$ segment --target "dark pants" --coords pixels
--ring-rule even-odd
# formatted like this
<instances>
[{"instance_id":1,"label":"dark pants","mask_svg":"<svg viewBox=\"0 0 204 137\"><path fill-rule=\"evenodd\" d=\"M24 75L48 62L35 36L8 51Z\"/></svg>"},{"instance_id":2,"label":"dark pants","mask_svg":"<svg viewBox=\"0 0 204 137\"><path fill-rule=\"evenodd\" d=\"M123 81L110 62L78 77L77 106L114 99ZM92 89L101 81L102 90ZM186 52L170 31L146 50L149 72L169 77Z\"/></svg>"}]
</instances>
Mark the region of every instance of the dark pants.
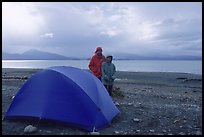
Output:
<instances>
[{"instance_id":1,"label":"dark pants","mask_svg":"<svg viewBox=\"0 0 204 137\"><path fill-rule=\"evenodd\" d=\"M104 85L108 92L111 97L112 94L112 89L113 85Z\"/></svg>"}]
</instances>

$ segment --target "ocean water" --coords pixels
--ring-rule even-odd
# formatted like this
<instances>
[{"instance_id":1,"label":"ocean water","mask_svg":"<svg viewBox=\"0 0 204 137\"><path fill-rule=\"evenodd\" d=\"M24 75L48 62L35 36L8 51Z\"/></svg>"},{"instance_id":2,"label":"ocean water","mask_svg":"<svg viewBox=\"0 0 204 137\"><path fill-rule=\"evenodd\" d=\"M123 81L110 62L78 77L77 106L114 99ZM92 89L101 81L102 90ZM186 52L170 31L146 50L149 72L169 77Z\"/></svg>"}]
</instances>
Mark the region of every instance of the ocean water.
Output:
<instances>
[{"instance_id":1,"label":"ocean water","mask_svg":"<svg viewBox=\"0 0 204 137\"><path fill-rule=\"evenodd\" d=\"M185 73L202 74L202 61L200 60L188 60L190 61L182 60L134 60L112 60L116 67L116 70L121 71L143 72L178 72ZM42 69L53 66L70 66L79 68L84 69L88 69L88 66L89 60L2 60L2 68L40 68Z\"/></svg>"}]
</instances>

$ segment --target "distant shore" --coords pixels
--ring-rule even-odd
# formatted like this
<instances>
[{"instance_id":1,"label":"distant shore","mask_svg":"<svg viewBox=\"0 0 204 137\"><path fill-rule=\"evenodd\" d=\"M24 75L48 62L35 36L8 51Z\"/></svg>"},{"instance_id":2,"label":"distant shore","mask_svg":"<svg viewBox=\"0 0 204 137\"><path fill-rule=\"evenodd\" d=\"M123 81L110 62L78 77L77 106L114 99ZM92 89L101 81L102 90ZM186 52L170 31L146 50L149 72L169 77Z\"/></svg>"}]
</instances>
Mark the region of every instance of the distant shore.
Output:
<instances>
[{"instance_id":1,"label":"distant shore","mask_svg":"<svg viewBox=\"0 0 204 137\"><path fill-rule=\"evenodd\" d=\"M116 80L114 86L114 90L112 98L115 104L121 112L120 115L113 119L111 126L98 132L102 135L175 135L202 135L202 75L197 74L183 73L159 72L133 72L117 71L116 76ZM3 120L4 115L9 106L12 101L12 97L16 94L23 84L33 75L42 69L24 69L2 68L2 134L5 135L9 134L20 135L24 135L23 131L26 126L33 123L29 121L11 121ZM73 128L69 126L53 124L52 123L42 123L37 127L38 131L32 134L36 135L87 135L88 133L82 130Z\"/></svg>"},{"instance_id":2,"label":"distant shore","mask_svg":"<svg viewBox=\"0 0 204 137\"><path fill-rule=\"evenodd\" d=\"M113 60L114 65L115 63L116 69L117 71L136 72L168 72L185 73L202 74L202 61L196 60ZM88 69L89 60L3 60L2 63L2 68L23 68L21 67L32 69L44 69L53 66L71 66L83 69Z\"/></svg>"}]
</instances>

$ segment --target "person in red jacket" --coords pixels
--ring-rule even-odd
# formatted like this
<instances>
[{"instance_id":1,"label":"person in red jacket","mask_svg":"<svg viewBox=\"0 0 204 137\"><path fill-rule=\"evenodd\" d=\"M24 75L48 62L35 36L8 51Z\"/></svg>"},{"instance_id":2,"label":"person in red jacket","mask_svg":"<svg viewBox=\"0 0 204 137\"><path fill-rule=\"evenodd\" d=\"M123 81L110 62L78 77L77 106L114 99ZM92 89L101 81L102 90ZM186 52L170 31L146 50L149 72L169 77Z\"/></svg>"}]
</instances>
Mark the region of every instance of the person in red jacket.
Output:
<instances>
[{"instance_id":1,"label":"person in red jacket","mask_svg":"<svg viewBox=\"0 0 204 137\"><path fill-rule=\"evenodd\" d=\"M104 55L102 53L102 49L101 47L97 47L95 52L90 61L88 66L92 73L100 80L101 80L102 72L101 73L101 68L102 62L104 62L106 60Z\"/></svg>"}]
</instances>

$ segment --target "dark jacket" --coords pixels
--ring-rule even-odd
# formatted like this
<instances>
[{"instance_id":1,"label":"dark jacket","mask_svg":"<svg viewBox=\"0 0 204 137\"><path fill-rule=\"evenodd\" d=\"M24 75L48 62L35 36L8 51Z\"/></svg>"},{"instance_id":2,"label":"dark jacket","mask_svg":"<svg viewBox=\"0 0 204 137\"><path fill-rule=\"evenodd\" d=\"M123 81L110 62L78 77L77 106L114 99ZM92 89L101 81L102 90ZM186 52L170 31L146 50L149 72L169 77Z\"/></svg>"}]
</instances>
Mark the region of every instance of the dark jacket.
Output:
<instances>
[{"instance_id":1,"label":"dark jacket","mask_svg":"<svg viewBox=\"0 0 204 137\"><path fill-rule=\"evenodd\" d=\"M116 69L115 65L112 63L112 59L111 62L106 62L108 61L102 63L102 69L101 67L102 73L102 75L101 80L104 85L112 85L115 79L115 75ZM107 56L108 57L107 55L106 59L107 61Z\"/></svg>"}]
</instances>

